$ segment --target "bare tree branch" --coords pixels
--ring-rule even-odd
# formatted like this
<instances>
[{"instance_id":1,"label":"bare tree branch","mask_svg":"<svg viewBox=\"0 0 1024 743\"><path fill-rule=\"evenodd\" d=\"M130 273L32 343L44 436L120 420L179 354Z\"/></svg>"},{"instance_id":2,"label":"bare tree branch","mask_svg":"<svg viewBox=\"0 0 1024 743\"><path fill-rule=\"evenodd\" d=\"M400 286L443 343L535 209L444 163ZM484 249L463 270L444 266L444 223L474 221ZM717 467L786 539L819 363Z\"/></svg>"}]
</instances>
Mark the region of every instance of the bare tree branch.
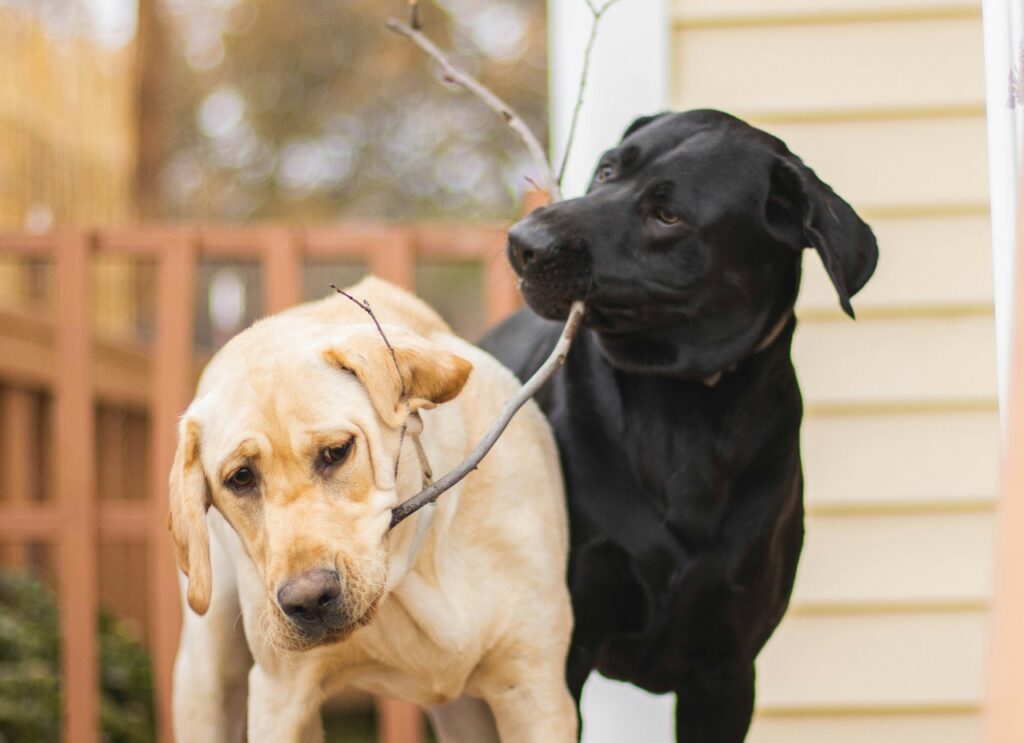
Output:
<instances>
[{"instance_id":1,"label":"bare tree branch","mask_svg":"<svg viewBox=\"0 0 1024 743\"><path fill-rule=\"evenodd\" d=\"M509 127L523 142L535 164L539 168L544 187L553 201L558 201L562 199L560 187L543 148L537 138L517 113L504 101L470 75L458 67L435 45L423 33L396 19L392 18L386 22L386 28L411 40L440 65L446 79L468 91L500 115Z\"/></svg>"},{"instance_id":2,"label":"bare tree branch","mask_svg":"<svg viewBox=\"0 0 1024 743\"><path fill-rule=\"evenodd\" d=\"M368 300L360 300L332 283L328 286L358 306L369 315L389 351L397 374L400 382L403 402L408 404L408 394L405 382L397 359L397 355L375 314L372 310Z\"/></svg>"},{"instance_id":3,"label":"bare tree branch","mask_svg":"<svg viewBox=\"0 0 1024 743\"><path fill-rule=\"evenodd\" d=\"M383 330L367 299L360 300L334 284L330 284L331 288L355 304L368 314L390 353L401 387L401 398L408 414L410 410L407 387L399 365L396 352ZM397 479L400 462L401 452L409 423L404 423L400 431L398 455L395 462L394 473Z\"/></svg>"},{"instance_id":4,"label":"bare tree branch","mask_svg":"<svg viewBox=\"0 0 1024 743\"><path fill-rule=\"evenodd\" d=\"M603 14L619 0L608 0L599 8L590 0L585 1L593 17L590 33L585 49L579 86L562 159L557 176L558 185L562 185L573 144L579 116L584 99L584 94L589 72L592 50L597 37L598 27Z\"/></svg>"},{"instance_id":5,"label":"bare tree branch","mask_svg":"<svg viewBox=\"0 0 1024 743\"><path fill-rule=\"evenodd\" d=\"M591 33L586 49L583 72L561 169L556 179L553 168L537 138L509 105L472 77L459 68L418 29L415 13L416 0L410 0L414 22L411 26L390 18L386 24L388 29L411 40L440 65L445 79L467 90L499 114L525 145L541 174L544 183L542 188L527 176L528 181L540 190L546 190L552 202L562 201L560 184L571 148L588 72L590 57L600 17L619 0L608 0L598 9L591 0L585 0L594 17ZM563 330L553 350L542 366L530 377L516 395L506 403L484 437L461 463L448 473L393 509L390 529L424 506L434 503L440 495L459 482L475 469L498 440L518 410L530 400L564 362L586 311L584 301L573 302Z\"/></svg>"},{"instance_id":6,"label":"bare tree branch","mask_svg":"<svg viewBox=\"0 0 1024 743\"><path fill-rule=\"evenodd\" d=\"M391 528L424 506L434 502L442 494L460 481L476 468L497 441L515 414L540 388L565 360L584 313L584 302L576 301L572 305L566 324L556 345L545 362L531 377L514 397L507 402L487 433L467 457L458 466L416 495L400 504L392 511Z\"/></svg>"}]
</instances>

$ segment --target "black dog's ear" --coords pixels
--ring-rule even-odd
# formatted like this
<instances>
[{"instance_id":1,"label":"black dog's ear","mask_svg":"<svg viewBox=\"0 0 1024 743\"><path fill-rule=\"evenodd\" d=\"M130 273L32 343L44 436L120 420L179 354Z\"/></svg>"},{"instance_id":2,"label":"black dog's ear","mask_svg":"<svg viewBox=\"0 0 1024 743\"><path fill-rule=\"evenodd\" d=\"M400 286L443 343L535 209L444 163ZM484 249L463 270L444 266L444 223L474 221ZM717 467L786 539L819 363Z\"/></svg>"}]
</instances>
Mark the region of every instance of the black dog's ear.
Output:
<instances>
[{"instance_id":1,"label":"black dog's ear","mask_svg":"<svg viewBox=\"0 0 1024 743\"><path fill-rule=\"evenodd\" d=\"M812 246L816 249L837 292L842 308L851 318L855 316L849 299L868 282L876 267L878 259L877 241L870 227L858 216L850 205L839 196L796 156L776 159L772 166L768 196L765 207L765 218L769 227L780 239L796 248Z\"/></svg>"},{"instance_id":2,"label":"black dog's ear","mask_svg":"<svg viewBox=\"0 0 1024 743\"><path fill-rule=\"evenodd\" d=\"M627 127L620 140L624 140L637 131L651 123L665 116L669 115L670 112L661 112L656 114L640 117L636 119Z\"/></svg>"}]
</instances>

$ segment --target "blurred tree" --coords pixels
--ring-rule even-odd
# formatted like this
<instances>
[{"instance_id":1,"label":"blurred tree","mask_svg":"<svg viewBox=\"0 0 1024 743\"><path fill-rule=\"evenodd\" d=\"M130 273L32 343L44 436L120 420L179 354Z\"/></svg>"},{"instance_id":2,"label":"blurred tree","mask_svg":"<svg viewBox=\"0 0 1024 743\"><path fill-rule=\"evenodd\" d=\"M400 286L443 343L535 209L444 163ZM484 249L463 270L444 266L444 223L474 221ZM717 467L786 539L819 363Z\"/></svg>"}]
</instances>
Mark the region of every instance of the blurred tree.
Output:
<instances>
[{"instance_id":1,"label":"blurred tree","mask_svg":"<svg viewBox=\"0 0 1024 743\"><path fill-rule=\"evenodd\" d=\"M167 113L165 72L170 53L167 36L167 24L157 0L138 0L136 43L136 75L138 88L136 107L137 122L136 189L136 202L139 212L145 216L161 213L159 176L169 143Z\"/></svg>"},{"instance_id":2,"label":"blurred tree","mask_svg":"<svg viewBox=\"0 0 1024 743\"><path fill-rule=\"evenodd\" d=\"M142 135L143 191L157 195L143 204L148 216L223 219L327 219L345 216L397 219L425 217L490 218L513 216L532 164L502 121L473 98L439 81L435 70L413 46L383 29L386 16L406 13L405 0L162 0L168 45L159 44L161 31L146 28L159 18L155 0L140 0L141 126L156 125ZM536 130L546 132L546 60L545 5L541 0L441 0L420 8L426 30L467 68L513 105Z\"/></svg>"}]
</instances>

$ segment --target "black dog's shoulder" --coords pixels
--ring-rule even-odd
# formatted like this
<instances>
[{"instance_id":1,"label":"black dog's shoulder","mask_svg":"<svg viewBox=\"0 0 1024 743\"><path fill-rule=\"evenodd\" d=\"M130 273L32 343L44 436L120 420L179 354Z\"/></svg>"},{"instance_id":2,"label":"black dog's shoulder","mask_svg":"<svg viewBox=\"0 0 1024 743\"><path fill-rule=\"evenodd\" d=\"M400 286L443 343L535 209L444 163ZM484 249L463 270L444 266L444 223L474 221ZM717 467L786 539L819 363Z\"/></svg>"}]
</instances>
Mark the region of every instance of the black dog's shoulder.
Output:
<instances>
[{"instance_id":1,"label":"black dog's shoulder","mask_svg":"<svg viewBox=\"0 0 1024 743\"><path fill-rule=\"evenodd\" d=\"M554 348L562 331L563 324L541 318L527 307L519 311L488 332L479 342L480 347L498 359L517 375L521 381L527 380L543 363Z\"/></svg>"}]
</instances>

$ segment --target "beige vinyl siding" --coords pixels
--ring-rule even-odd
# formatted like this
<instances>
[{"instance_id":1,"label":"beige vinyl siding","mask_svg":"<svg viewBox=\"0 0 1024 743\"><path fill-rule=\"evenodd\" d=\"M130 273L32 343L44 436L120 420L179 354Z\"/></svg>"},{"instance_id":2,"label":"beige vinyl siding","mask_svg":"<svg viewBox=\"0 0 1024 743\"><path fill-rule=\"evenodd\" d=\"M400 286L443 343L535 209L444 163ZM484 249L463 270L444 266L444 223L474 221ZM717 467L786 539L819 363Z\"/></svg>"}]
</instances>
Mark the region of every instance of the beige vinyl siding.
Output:
<instances>
[{"instance_id":1,"label":"beige vinyl siding","mask_svg":"<svg viewBox=\"0 0 1024 743\"><path fill-rule=\"evenodd\" d=\"M927 741L931 743L962 743L979 739L980 729L976 716L970 712L956 713L866 715L845 720L841 726L837 726L830 717L791 719L766 717L759 720L756 736L757 743L876 743L899 743L903 741Z\"/></svg>"},{"instance_id":2,"label":"beige vinyl siding","mask_svg":"<svg viewBox=\"0 0 1024 743\"><path fill-rule=\"evenodd\" d=\"M854 323L845 317L804 318L794 341L793 352L806 403L812 408L840 405L885 404L941 405L950 402L982 406L995 400L996 386L993 352L995 347L994 326L991 315L952 313L945 317L936 306L936 316L862 317ZM812 251L805 256L805 261L816 260Z\"/></svg>"},{"instance_id":3,"label":"beige vinyl siding","mask_svg":"<svg viewBox=\"0 0 1024 743\"><path fill-rule=\"evenodd\" d=\"M894 409L890 406L860 411L821 413L810 410L801 432L807 507L811 513L903 511L919 512L961 510L977 511L991 506L998 482L998 464L993 454L1000 446L999 415L994 405L988 410L954 409Z\"/></svg>"},{"instance_id":4,"label":"beige vinyl siding","mask_svg":"<svg viewBox=\"0 0 1024 743\"><path fill-rule=\"evenodd\" d=\"M990 235L987 213L928 216L880 217L867 213L867 217L885 254L870 282L855 298L858 316L868 316L897 309L931 311L937 308L947 313L958 308L977 308L989 313L993 299L992 267L987 260L978 260L979 246L987 246ZM805 311L839 313L834 291L823 269L816 262L806 261L799 307Z\"/></svg>"},{"instance_id":5,"label":"beige vinyl siding","mask_svg":"<svg viewBox=\"0 0 1024 743\"><path fill-rule=\"evenodd\" d=\"M868 116L882 108L960 109L984 104L982 38L977 17L918 20L889 20L846 22L812 22L711 26L680 30L681 43L676 46L677 75L675 93L690 98L693 106L711 106L745 112L749 115L802 116L820 112L858 111L860 116Z\"/></svg>"},{"instance_id":6,"label":"beige vinyl siding","mask_svg":"<svg viewBox=\"0 0 1024 743\"><path fill-rule=\"evenodd\" d=\"M673 3L675 19L691 27L702 23L707 24L736 23L749 26L751 21L774 20L784 22L791 19L810 16L827 19L864 18L874 20L910 13L916 18L948 14L973 16L977 14L981 5L959 0L717 0L710 2L703 0L677 0Z\"/></svg>"},{"instance_id":7,"label":"beige vinyl siding","mask_svg":"<svg viewBox=\"0 0 1024 743\"><path fill-rule=\"evenodd\" d=\"M978 737L987 604L991 596L992 540L999 446L989 234L980 2L917 0L678 0L674 1L673 109L712 107L730 111L780 136L873 225L882 253L876 276L853 302L859 320L845 318L815 253L807 251L794 356L808 407L802 437L806 482L807 540L790 612L761 657L753 743L862 743L961 743Z\"/></svg>"}]
</instances>

